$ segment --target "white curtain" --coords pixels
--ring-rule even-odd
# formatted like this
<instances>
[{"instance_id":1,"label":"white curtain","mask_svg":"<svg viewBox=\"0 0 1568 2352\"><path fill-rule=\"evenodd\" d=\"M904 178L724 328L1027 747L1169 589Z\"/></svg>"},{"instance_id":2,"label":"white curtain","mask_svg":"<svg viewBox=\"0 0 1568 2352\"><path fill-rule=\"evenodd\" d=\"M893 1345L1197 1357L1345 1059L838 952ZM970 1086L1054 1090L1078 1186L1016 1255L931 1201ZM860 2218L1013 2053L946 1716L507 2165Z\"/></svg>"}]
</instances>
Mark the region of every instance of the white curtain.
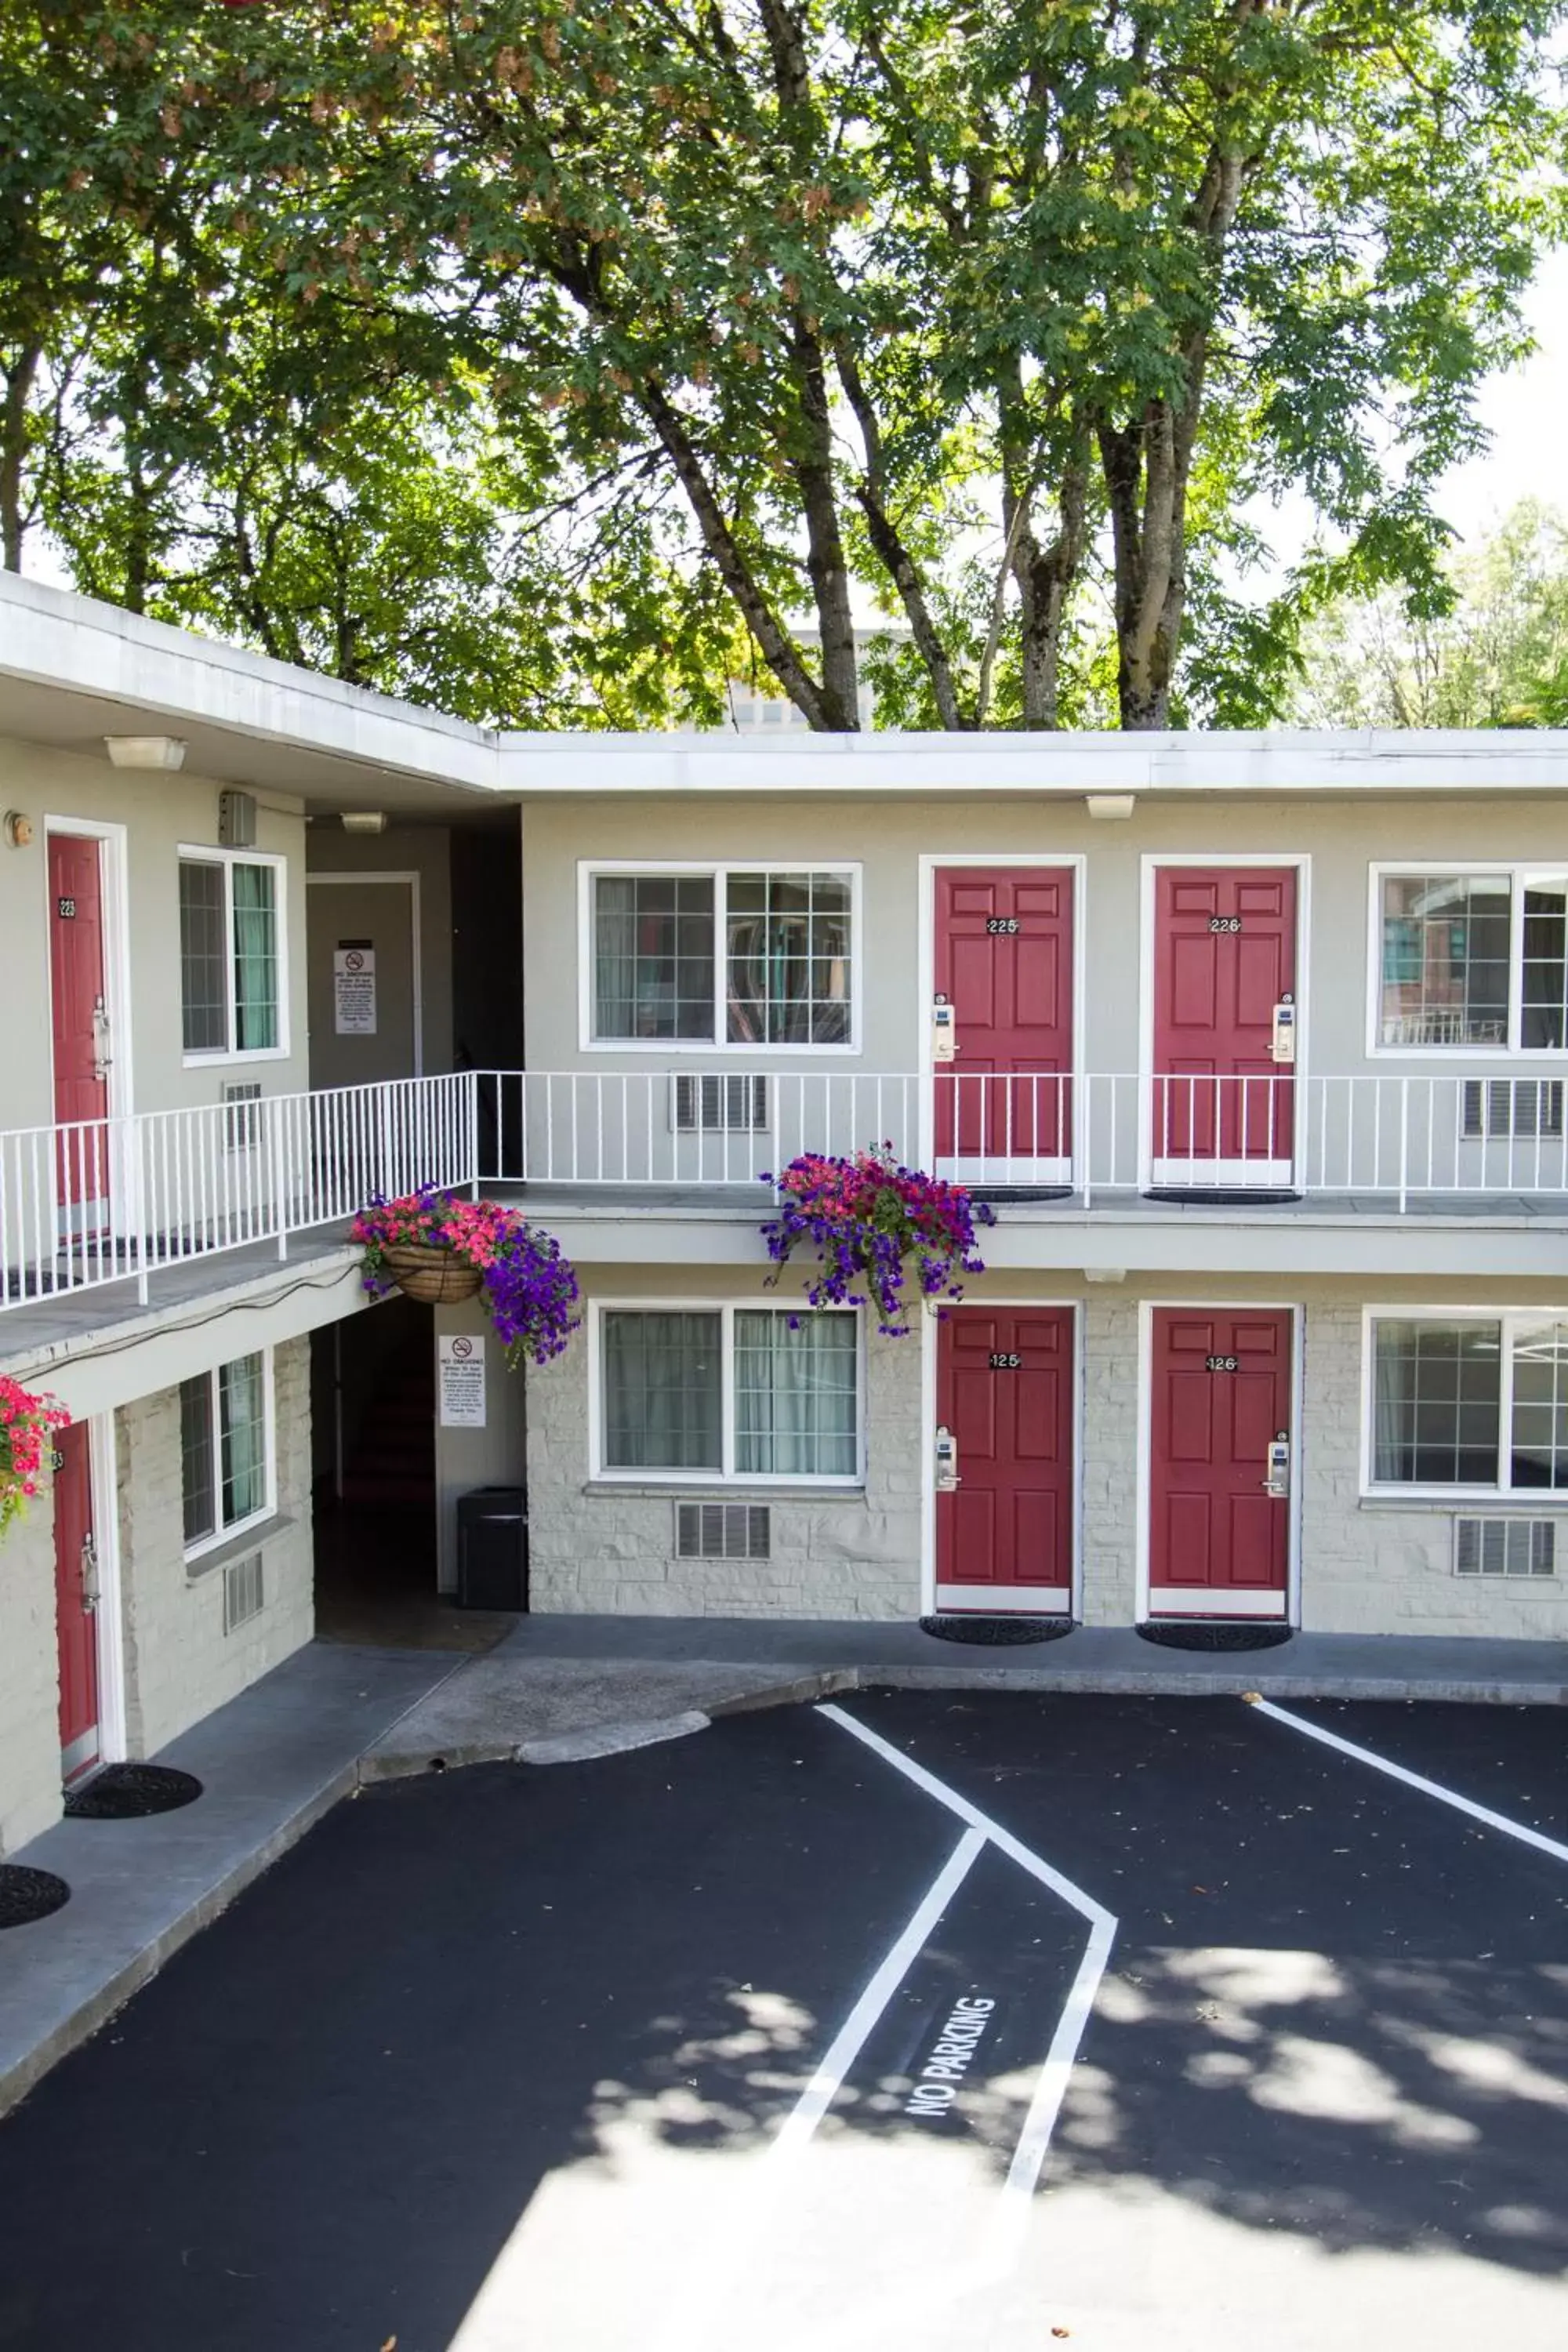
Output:
<instances>
[{"instance_id":1,"label":"white curtain","mask_svg":"<svg viewBox=\"0 0 1568 2352\"><path fill-rule=\"evenodd\" d=\"M794 1330L787 1312L745 1311L735 1315L736 1471L758 1475L848 1476L857 1469L857 1360L855 1317L846 1312L803 1317Z\"/></svg>"},{"instance_id":2,"label":"white curtain","mask_svg":"<svg viewBox=\"0 0 1568 2352\"><path fill-rule=\"evenodd\" d=\"M616 1312L606 1313L604 1322L605 1465L610 1468L721 1470L721 1318L718 1313Z\"/></svg>"},{"instance_id":3,"label":"white curtain","mask_svg":"<svg viewBox=\"0 0 1568 2352\"><path fill-rule=\"evenodd\" d=\"M263 1358L258 1352L222 1366L219 1375L223 1482L223 1525L232 1525L260 1511L266 1500L266 1424Z\"/></svg>"}]
</instances>

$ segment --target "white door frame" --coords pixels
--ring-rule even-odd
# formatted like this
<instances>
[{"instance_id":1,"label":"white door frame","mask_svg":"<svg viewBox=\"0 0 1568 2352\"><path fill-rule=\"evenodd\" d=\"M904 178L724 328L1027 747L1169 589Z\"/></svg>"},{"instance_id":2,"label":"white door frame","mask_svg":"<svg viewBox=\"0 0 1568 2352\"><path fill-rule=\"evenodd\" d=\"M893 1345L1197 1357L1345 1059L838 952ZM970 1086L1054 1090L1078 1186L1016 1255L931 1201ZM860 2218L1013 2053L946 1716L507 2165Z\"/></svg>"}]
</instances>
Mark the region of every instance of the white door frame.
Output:
<instances>
[{"instance_id":1,"label":"white door frame","mask_svg":"<svg viewBox=\"0 0 1568 2352\"><path fill-rule=\"evenodd\" d=\"M1136 1501L1135 1623L1148 1622L1152 1615L1151 1569L1153 1384L1152 1332L1154 1311L1215 1313L1289 1313L1292 1318L1290 1383L1290 1491L1288 1500L1288 1573L1283 1618L1255 1595L1227 1596L1226 1605L1205 1608L1200 1601L1185 1611L1162 1612L1162 1622L1166 1617L1222 1618L1252 1615L1298 1627L1300 1622L1300 1533L1304 1432L1303 1416L1306 1306L1302 1301L1215 1298L1156 1297L1139 1300Z\"/></svg>"},{"instance_id":2,"label":"white door frame","mask_svg":"<svg viewBox=\"0 0 1568 2352\"><path fill-rule=\"evenodd\" d=\"M1139 1055L1139 1187L1142 1192L1163 1182L1225 1185L1229 1181L1297 1187L1304 1151L1302 1108L1306 1097L1310 957L1311 858L1310 853L1173 852L1143 852L1141 866ZM1169 1163L1169 1174L1162 1175L1153 1153L1153 1100L1156 964L1156 872L1163 867L1295 868L1297 872L1295 1003L1297 1013L1291 1160L1271 1163L1182 1160Z\"/></svg>"},{"instance_id":3,"label":"white door frame","mask_svg":"<svg viewBox=\"0 0 1568 2352\"><path fill-rule=\"evenodd\" d=\"M414 1077L423 1077L423 992L420 875L417 870L381 869L366 871L307 871L305 877L307 887L318 885L407 885L410 890ZM306 950L307 962L310 955L309 903L307 899Z\"/></svg>"},{"instance_id":4,"label":"white door frame","mask_svg":"<svg viewBox=\"0 0 1568 2352\"><path fill-rule=\"evenodd\" d=\"M1083 1555L1084 1382L1085 1302L1081 1297L1003 1295L987 1291L983 1299L966 1296L953 1311L1067 1310L1072 1314L1072 1503L1071 1513L1072 1548L1068 1611L1074 1622L1081 1620ZM921 1324L922 1377L921 1441L922 1444L921 1613L927 1616L940 1612L936 1574L935 1456L939 1327L942 1318L926 1305ZM949 1607L989 1609L994 1613L1053 1613L1022 1592L1017 1600L998 1603L994 1588L947 1588L980 1597L949 1603Z\"/></svg>"},{"instance_id":5,"label":"white door frame","mask_svg":"<svg viewBox=\"0 0 1568 2352\"><path fill-rule=\"evenodd\" d=\"M1070 868L1073 877L1072 1034L1072 1152L1070 1163L995 1162L1003 1172L1016 1165L1016 1181L1070 1182L1076 1191L1080 1185L1086 1106L1084 1097L1087 946L1087 855L1082 852L1017 852L965 850L948 854L922 853L919 859L918 953L918 1070L920 1081L919 1164L934 1170L934 1097L931 1011L934 991L935 916L934 893L937 870L951 867ZM1047 1165L1055 1173L1027 1173ZM1005 1171L996 1181L1007 1181Z\"/></svg>"}]
</instances>

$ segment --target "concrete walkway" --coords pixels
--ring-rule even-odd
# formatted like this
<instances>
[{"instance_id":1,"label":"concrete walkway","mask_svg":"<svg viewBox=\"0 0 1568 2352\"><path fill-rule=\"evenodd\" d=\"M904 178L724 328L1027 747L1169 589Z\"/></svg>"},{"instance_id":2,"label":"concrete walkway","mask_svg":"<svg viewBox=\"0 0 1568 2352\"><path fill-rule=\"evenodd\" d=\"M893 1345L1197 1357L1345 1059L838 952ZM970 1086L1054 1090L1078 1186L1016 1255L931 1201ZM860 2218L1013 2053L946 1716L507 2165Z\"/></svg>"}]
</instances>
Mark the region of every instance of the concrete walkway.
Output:
<instances>
[{"instance_id":1,"label":"concrete walkway","mask_svg":"<svg viewBox=\"0 0 1568 2352\"><path fill-rule=\"evenodd\" d=\"M364 1651L320 1643L305 1649L162 1751L157 1760L193 1772L204 1782L203 1797L185 1808L140 1820L65 1820L8 1859L58 1874L71 1886L71 1900L47 1919L0 1933L0 2114L16 2103L49 2066L99 2027L170 1956L356 1784L363 1749L456 1668L450 1655Z\"/></svg>"}]
</instances>

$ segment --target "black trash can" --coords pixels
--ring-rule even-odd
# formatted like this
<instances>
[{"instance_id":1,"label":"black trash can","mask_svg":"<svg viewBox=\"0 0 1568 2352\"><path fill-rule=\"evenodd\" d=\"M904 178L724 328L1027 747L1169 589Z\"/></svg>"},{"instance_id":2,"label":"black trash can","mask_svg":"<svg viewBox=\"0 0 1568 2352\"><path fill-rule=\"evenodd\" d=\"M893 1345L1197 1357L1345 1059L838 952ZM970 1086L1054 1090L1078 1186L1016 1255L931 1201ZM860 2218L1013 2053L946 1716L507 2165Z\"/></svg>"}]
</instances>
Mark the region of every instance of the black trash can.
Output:
<instances>
[{"instance_id":1,"label":"black trash can","mask_svg":"<svg viewBox=\"0 0 1568 2352\"><path fill-rule=\"evenodd\" d=\"M463 1608L521 1612L527 1609L527 1512L524 1488L497 1486L479 1488L460 1496L458 1503L458 1573L457 1605Z\"/></svg>"}]
</instances>

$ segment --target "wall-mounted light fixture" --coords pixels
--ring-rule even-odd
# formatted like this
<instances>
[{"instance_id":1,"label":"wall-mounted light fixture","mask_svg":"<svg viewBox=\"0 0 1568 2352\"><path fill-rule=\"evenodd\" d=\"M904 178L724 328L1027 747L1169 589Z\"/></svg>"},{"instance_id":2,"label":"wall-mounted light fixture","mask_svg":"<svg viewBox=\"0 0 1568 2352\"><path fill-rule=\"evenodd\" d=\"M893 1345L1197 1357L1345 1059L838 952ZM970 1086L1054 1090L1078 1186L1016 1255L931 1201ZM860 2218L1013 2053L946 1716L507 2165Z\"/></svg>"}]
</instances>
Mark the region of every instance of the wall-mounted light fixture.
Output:
<instances>
[{"instance_id":1,"label":"wall-mounted light fixture","mask_svg":"<svg viewBox=\"0 0 1568 2352\"><path fill-rule=\"evenodd\" d=\"M1120 821L1131 818L1135 804L1135 795L1129 793L1090 793L1086 796L1086 807L1090 819L1104 821Z\"/></svg>"},{"instance_id":2,"label":"wall-mounted light fixture","mask_svg":"<svg viewBox=\"0 0 1568 2352\"><path fill-rule=\"evenodd\" d=\"M356 834L379 835L386 829L386 816L383 811L344 811L342 814L342 824L345 832Z\"/></svg>"},{"instance_id":3,"label":"wall-mounted light fixture","mask_svg":"<svg viewBox=\"0 0 1568 2352\"><path fill-rule=\"evenodd\" d=\"M19 811L9 811L5 814L3 821L4 836L7 845L13 848L22 849L31 845L34 838L34 824L30 817Z\"/></svg>"},{"instance_id":4,"label":"wall-mounted light fixture","mask_svg":"<svg viewBox=\"0 0 1568 2352\"><path fill-rule=\"evenodd\" d=\"M1095 1266L1083 1268L1084 1278L1087 1283L1114 1285L1126 1281L1127 1268L1115 1266Z\"/></svg>"},{"instance_id":5,"label":"wall-mounted light fixture","mask_svg":"<svg viewBox=\"0 0 1568 2352\"><path fill-rule=\"evenodd\" d=\"M184 740L163 735L138 735L134 736L107 736L103 738L110 761L117 769L173 772L181 768L184 760L186 746Z\"/></svg>"}]
</instances>

